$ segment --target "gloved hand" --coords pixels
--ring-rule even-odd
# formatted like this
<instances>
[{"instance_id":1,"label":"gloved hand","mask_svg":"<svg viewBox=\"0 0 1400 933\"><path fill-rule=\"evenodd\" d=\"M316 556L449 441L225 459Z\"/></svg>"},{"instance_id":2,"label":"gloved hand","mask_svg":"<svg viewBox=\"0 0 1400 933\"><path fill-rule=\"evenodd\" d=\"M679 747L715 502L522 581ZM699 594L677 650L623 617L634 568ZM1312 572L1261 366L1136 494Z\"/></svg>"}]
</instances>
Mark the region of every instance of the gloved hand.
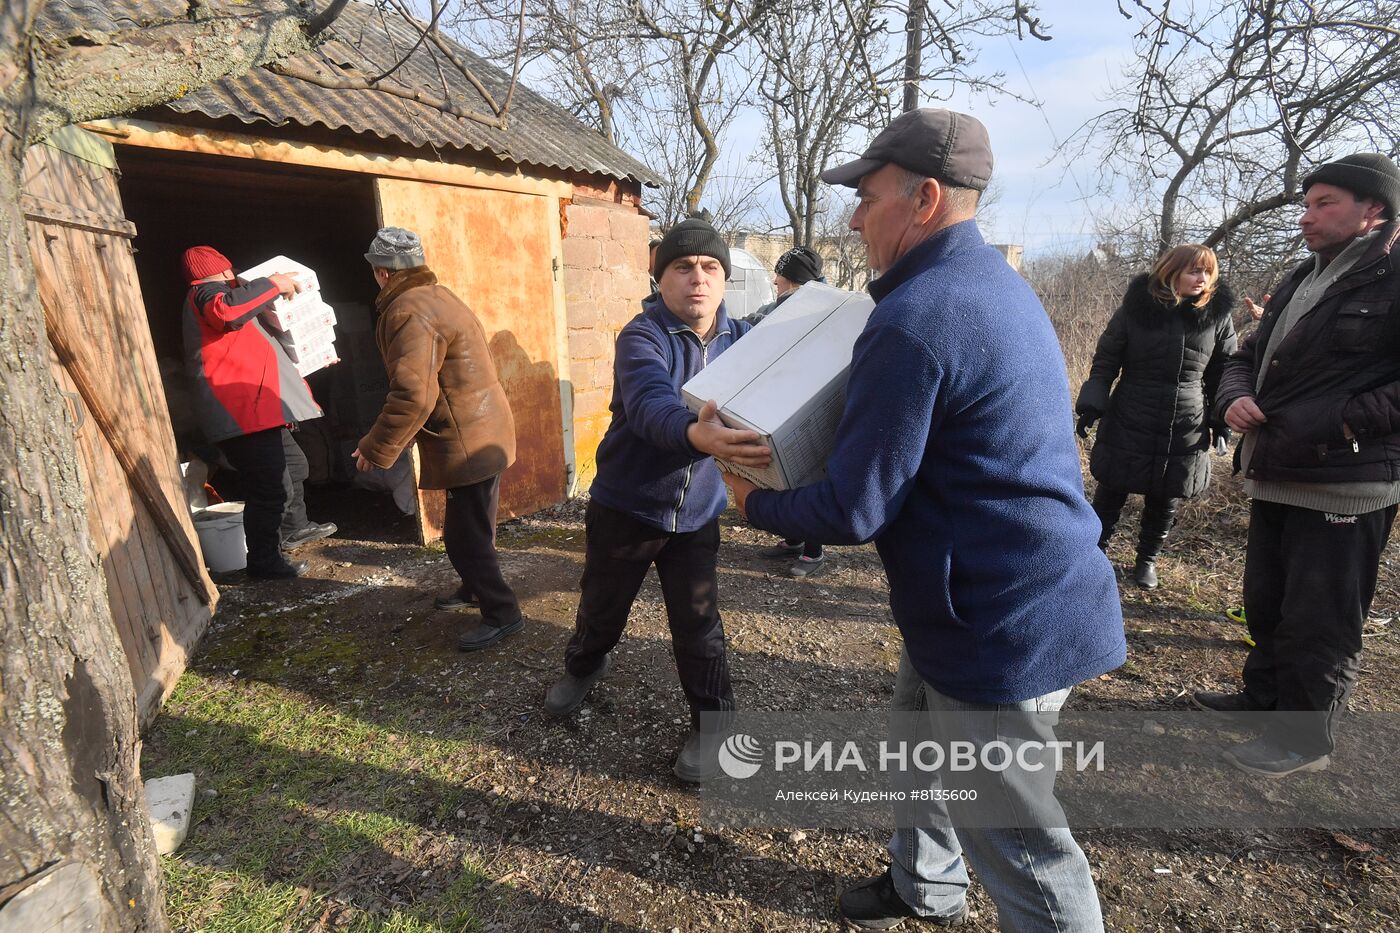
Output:
<instances>
[{"instance_id":1,"label":"gloved hand","mask_svg":"<svg viewBox=\"0 0 1400 933\"><path fill-rule=\"evenodd\" d=\"M1228 427L1212 428L1213 445L1213 449L1216 455L1225 456L1228 452L1230 442L1232 438L1232 432Z\"/></svg>"},{"instance_id":2,"label":"gloved hand","mask_svg":"<svg viewBox=\"0 0 1400 933\"><path fill-rule=\"evenodd\" d=\"M1089 436L1089 431L1101 416L1101 413L1091 410L1086 410L1079 414L1076 427L1076 431L1079 437L1087 439Z\"/></svg>"}]
</instances>

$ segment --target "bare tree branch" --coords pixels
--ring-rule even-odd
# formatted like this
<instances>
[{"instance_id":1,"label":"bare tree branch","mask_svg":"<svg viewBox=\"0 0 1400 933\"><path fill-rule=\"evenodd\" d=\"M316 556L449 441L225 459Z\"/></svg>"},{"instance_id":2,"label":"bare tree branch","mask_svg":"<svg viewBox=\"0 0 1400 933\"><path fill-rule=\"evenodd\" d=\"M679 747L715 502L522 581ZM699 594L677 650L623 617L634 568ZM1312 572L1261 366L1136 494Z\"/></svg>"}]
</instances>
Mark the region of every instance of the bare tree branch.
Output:
<instances>
[{"instance_id":1,"label":"bare tree branch","mask_svg":"<svg viewBox=\"0 0 1400 933\"><path fill-rule=\"evenodd\" d=\"M1296 249L1296 235L1286 209L1297 200L1304 165L1363 147L1394 153L1400 146L1399 102L1392 91L1400 80L1400 3L1395 0L1261 0L1193 10L1177 20L1168 2L1136 1L1131 14L1142 21L1134 69L1115 93L1121 104L1088 122L1062 146L1062 154L1099 154L1101 188L1124 204L1123 188L1145 194L1136 210L1119 211L1120 230L1135 230L1148 220L1157 232L1143 252L1154 253L1185 238L1217 246L1228 263L1277 264L1276 249Z\"/></svg>"}]
</instances>

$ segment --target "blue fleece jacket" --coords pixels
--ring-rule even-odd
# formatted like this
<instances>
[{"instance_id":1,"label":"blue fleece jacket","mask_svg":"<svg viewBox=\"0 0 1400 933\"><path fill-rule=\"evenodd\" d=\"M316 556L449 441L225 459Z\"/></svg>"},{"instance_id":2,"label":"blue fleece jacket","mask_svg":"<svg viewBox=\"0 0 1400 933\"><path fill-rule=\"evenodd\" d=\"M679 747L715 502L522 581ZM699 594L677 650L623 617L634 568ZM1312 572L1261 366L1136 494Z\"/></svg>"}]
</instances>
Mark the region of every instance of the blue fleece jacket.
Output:
<instances>
[{"instance_id":1,"label":"blue fleece jacket","mask_svg":"<svg viewBox=\"0 0 1400 933\"><path fill-rule=\"evenodd\" d=\"M686 430L697 418L682 401L681 386L750 329L749 323L730 320L722 303L718 312L714 332L707 343L665 307L658 295L643 302L643 311L623 328L616 342L611 423L596 452L597 474L589 494L602 505L630 514L641 521L670 533L695 531L720 515L727 505L726 491L714 461L690 445Z\"/></svg>"},{"instance_id":2,"label":"blue fleece jacket","mask_svg":"<svg viewBox=\"0 0 1400 933\"><path fill-rule=\"evenodd\" d=\"M1127 657L1121 612L1112 566L1096 546L1101 525L1087 503L1071 426L1069 392L1062 354L1048 317L1027 284L981 236L973 220L944 229L906 254L869 287L877 305L855 346L845 406L825 480L798 490L752 492L745 505L752 524L792 539L843 545L874 540L888 576L892 610L915 668L941 693L969 702L1015 703L1068 687L1117 667Z\"/></svg>"}]
</instances>

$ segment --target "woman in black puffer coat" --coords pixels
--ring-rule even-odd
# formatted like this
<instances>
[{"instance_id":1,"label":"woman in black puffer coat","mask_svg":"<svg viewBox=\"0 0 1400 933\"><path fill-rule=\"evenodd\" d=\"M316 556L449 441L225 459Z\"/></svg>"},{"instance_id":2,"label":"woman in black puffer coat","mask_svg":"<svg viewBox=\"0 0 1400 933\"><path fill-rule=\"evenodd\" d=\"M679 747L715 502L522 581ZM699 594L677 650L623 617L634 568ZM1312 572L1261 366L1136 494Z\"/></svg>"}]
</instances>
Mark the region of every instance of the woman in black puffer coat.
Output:
<instances>
[{"instance_id":1,"label":"woman in black puffer coat","mask_svg":"<svg viewBox=\"0 0 1400 933\"><path fill-rule=\"evenodd\" d=\"M1099 483L1092 503L1103 525L1099 547L1106 548L1129 493L1145 496L1133 579L1145 589L1158 585L1154 562L1172 526L1180 500L1198 496L1209 484L1211 447L1223 454L1229 435L1226 426L1207 422L1225 359L1236 350L1237 340L1231 314L1234 302L1229 288L1219 280L1216 256L1208 247L1188 243L1170 250L1159 259L1150 273L1133 279L1097 345L1090 376L1081 389L1075 406L1081 438L1101 417L1090 458L1090 472Z\"/></svg>"}]
</instances>

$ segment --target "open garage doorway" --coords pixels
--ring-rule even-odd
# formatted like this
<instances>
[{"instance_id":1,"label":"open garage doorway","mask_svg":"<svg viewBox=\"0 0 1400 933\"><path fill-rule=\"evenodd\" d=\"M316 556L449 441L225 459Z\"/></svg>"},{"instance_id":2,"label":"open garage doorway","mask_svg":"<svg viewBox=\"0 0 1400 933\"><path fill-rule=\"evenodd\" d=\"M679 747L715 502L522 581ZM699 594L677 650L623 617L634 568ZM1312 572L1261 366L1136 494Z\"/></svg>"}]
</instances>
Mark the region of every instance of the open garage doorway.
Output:
<instances>
[{"instance_id":1,"label":"open garage doorway","mask_svg":"<svg viewBox=\"0 0 1400 933\"><path fill-rule=\"evenodd\" d=\"M308 459L307 501L312 520L336 522L345 536L363 540L417 541L411 478L405 494L403 469L396 496L389 476L378 477L379 490L359 488L350 453L379 412L388 387L384 367L374 340L372 308L377 289L362 255L378 226L373 177L360 174L217 156L118 146L119 183L126 216L137 228L135 262L181 458L219 459L204 439L190 402L181 327L187 285L181 273L180 256L190 246L208 244L228 257L237 271L282 254L317 271L324 300L335 310L335 348L341 361L306 377L325 417L304 423L295 434ZM224 498L241 498L236 475L216 473L210 483Z\"/></svg>"}]
</instances>

